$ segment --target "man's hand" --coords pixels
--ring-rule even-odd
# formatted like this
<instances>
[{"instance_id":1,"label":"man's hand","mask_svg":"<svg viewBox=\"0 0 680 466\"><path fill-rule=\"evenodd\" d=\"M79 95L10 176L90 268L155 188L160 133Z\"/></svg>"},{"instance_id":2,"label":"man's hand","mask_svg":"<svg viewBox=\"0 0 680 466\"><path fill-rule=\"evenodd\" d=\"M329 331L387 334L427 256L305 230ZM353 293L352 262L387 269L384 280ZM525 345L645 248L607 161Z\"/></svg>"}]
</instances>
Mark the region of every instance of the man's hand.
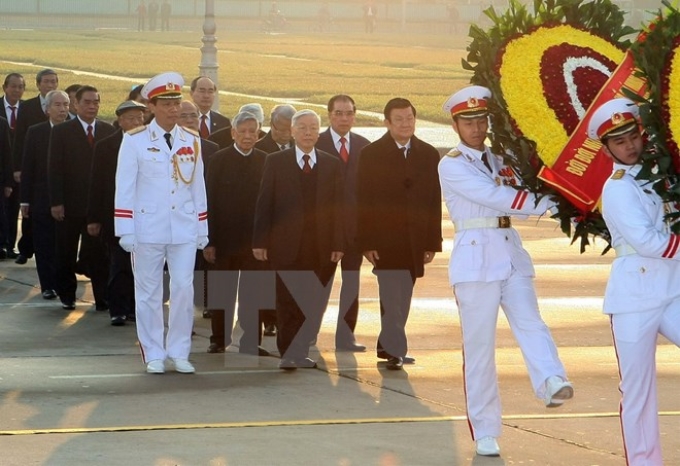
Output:
<instances>
[{"instance_id":1,"label":"man's hand","mask_svg":"<svg viewBox=\"0 0 680 466\"><path fill-rule=\"evenodd\" d=\"M424 264L425 264L431 263L435 256L435 252L425 251L424 254Z\"/></svg>"},{"instance_id":2,"label":"man's hand","mask_svg":"<svg viewBox=\"0 0 680 466\"><path fill-rule=\"evenodd\" d=\"M267 249L263 248L255 248L252 250L255 258L259 261L266 261L268 260Z\"/></svg>"},{"instance_id":3,"label":"man's hand","mask_svg":"<svg viewBox=\"0 0 680 466\"><path fill-rule=\"evenodd\" d=\"M29 218L30 214L30 205L22 205L20 206L21 214L22 218Z\"/></svg>"},{"instance_id":4,"label":"man's hand","mask_svg":"<svg viewBox=\"0 0 680 466\"><path fill-rule=\"evenodd\" d=\"M101 224L99 223L91 223L87 225L87 231L90 236L96 237L100 235L101 229Z\"/></svg>"},{"instance_id":5,"label":"man's hand","mask_svg":"<svg viewBox=\"0 0 680 466\"><path fill-rule=\"evenodd\" d=\"M63 221L65 217L64 205L59 205L51 207L51 214L53 218L57 221Z\"/></svg>"},{"instance_id":6,"label":"man's hand","mask_svg":"<svg viewBox=\"0 0 680 466\"><path fill-rule=\"evenodd\" d=\"M331 254L331 261L335 263L339 262L342 258L344 255L344 253L340 251L333 251Z\"/></svg>"},{"instance_id":7,"label":"man's hand","mask_svg":"<svg viewBox=\"0 0 680 466\"><path fill-rule=\"evenodd\" d=\"M15 182L20 183L21 181L21 171L16 171L14 172L13 173L13 177Z\"/></svg>"},{"instance_id":8,"label":"man's hand","mask_svg":"<svg viewBox=\"0 0 680 466\"><path fill-rule=\"evenodd\" d=\"M5 187L4 190L4 197L6 198L10 197L13 191L13 188L11 187Z\"/></svg>"},{"instance_id":9,"label":"man's hand","mask_svg":"<svg viewBox=\"0 0 680 466\"><path fill-rule=\"evenodd\" d=\"M214 264L216 260L216 248L213 246L208 246L203 249L203 256L206 261L212 264Z\"/></svg>"},{"instance_id":10,"label":"man's hand","mask_svg":"<svg viewBox=\"0 0 680 466\"><path fill-rule=\"evenodd\" d=\"M374 267L377 266L377 261L379 261L379 256L377 250L371 250L367 251L364 251L363 254L364 256Z\"/></svg>"},{"instance_id":11,"label":"man's hand","mask_svg":"<svg viewBox=\"0 0 680 466\"><path fill-rule=\"evenodd\" d=\"M135 247L136 242L135 235L131 234L127 234L129 235L124 235L120 237L119 244L123 250L124 249L127 252L132 253Z\"/></svg>"}]
</instances>

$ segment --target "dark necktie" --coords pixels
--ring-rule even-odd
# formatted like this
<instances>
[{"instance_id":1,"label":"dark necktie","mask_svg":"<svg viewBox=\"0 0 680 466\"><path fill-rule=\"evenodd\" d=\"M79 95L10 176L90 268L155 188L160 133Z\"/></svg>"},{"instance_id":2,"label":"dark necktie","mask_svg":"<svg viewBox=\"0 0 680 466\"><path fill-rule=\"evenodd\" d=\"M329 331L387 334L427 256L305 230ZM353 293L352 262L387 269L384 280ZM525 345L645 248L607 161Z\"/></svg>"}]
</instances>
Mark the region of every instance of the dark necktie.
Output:
<instances>
[{"instance_id":1,"label":"dark necktie","mask_svg":"<svg viewBox=\"0 0 680 466\"><path fill-rule=\"evenodd\" d=\"M207 119L206 115L202 115L201 118L201 123L199 129L200 137L204 139L207 139L210 135L210 134L206 121L208 120Z\"/></svg>"},{"instance_id":2,"label":"dark necktie","mask_svg":"<svg viewBox=\"0 0 680 466\"><path fill-rule=\"evenodd\" d=\"M94 140L93 129L92 125L88 125L87 130L87 138L88 142L91 147L94 145Z\"/></svg>"},{"instance_id":3,"label":"dark necktie","mask_svg":"<svg viewBox=\"0 0 680 466\"><path fill-rule=\"evenodd\" d=\"M345 163L348 162L349 156L348 149L347 151L346 143L347 141L345 137L341 137L340 140L341 145L340 149L339 154L341 158Z\"/></svg>"},{"instance_id":4,"label":"dark necktie","mask_svg":"<svg viewBox=\"0 0 680 466\"><path fill-rule=\"evenodd\" d=\"M10 122L10 127L12 130L15 129L16 123L16 106L10 106L11 114L9 124Z\"/></svg>"},{"instance_id":5,"label":"dark necktie","mask_svg":"<svg viewBox=\"0 0 680 466\"><path fill-rule=\"evenodd\" d=\"M409 153L409 149L405 146L403 147L401 147L401 152L402 150L405 159L408 158Z\"/></svg>"},{"instance_id":6,"label":"dark necktie","mask_svg":"<svg viewBox=\"0 0 680 466\"><path fill-rule=\"evenodd\" d=\"M287 144L281 144L280 146L280 150L282 150L282 151L287 149Z\"/></svg>"},{"instance_id":7,"label":"dark necktie","mask_svg":"<svg viewBox=\"0 0 680 466\"><path fill-rule=\"evenodd\" d=\"M169 148L172 149L172 135L169 133L165 133L164 136L165 139Z\"/></svg>"},{"instance_id":8,"label":"dark necktie","mask_svg":"<svg viewBox=\"0 0 680 466\"><path fill-rule=\"evenodd\" d=\"M307 174L311 173L312 169L312 168L309 162L310 158L309 154L304 154L302 158L304 163L302 169L303 173Z\"/></svg>"},{"instance_id":9,"label":"dark necktie","mask_svg":"<svg viewBox=\"0 0 680 466\"><path fill-rule=\"evenodd\" d=\"M483 152L481 158L482 161L489 171L490 172L492 172L493 171L489 162L488 157L486 152Z\"/></svg>"}]
</instances>

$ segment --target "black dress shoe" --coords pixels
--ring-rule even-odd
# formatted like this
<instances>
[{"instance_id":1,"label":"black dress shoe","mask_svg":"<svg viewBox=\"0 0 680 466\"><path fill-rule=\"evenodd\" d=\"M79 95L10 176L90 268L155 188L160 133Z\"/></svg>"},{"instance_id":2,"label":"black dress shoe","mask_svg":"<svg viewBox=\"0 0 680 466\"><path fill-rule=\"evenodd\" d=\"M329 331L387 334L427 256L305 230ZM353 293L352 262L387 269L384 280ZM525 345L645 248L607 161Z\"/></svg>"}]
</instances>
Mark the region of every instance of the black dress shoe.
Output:
<instances>
[{"instance_id":1,"label":"black dress shoe","mask_svg":"<svg viewBox=\"0 0 680 466\"><path fill-rule=\"evenodd\" d=\"M336 351L341 352L366 352L366 346L359 344L355 342L349 342L351 343L337 344L336 342Z\"/></svg>"},{"instance_id":2,"label":"black dress shoe","mask_svg":"<svg viewBox=\"0 0 680 466\"><path fill-rule=\"evenodd\" d=\"M202 312L202 317L205 319L210 319L212 315L212 314L211 310L207 309L204 309Z\"/></svg>"},{"instance_id":3,"label":"black dress shoe","mask_svg":"<svg viewBox=\"0 0 680 466\"><path fill-rule=\"evenodd\" d=\"M279 364L279 368L288 371L293 371L297 369L296 361L290 359L285 358L281 360Z\"/></svg>"},{"instance_id":4,"label":"black dress shoe","mask_svg":"<svg viewBox=\"0 0 680 466\"><path fill-rule=\"evenodd\" d=\"M126 320L124 316L114 316L116 317L111 317L111 325L114 326L124 326Z\"/></svg>"},{"instance_id":5,"label":"black dress shoe","mask_svg":"<svg viewBox=\"0 0 680 466\"><path fill-rule=\"evenodd\" d=\"M403 366L403 359L399 357L392 357L387 360L386 368L389 370L402 370Z\"/></svg>"},{"instance_id":6,"label":"black dress shoe","mask_svg":"<svg viewBox=\"0 0 680 466\"><path fill-rule=\"evenodd\" d=\"M378 351L376 356L380 359L384 359L388 360L394 357L384 351ZM410 356L407 355L402 358L403 363L406 364L414 364L416 359Z\"/></svg>"},{"instance_id":7,"label":"black dress shoe","mask_svg":"<svg viewBox=\"0 0 680 466\"><path fill-rule=\"evenodd\" d=\"M62 301L62 308L65 310L75 310L76 306L74 301Z\"/></svg>"},{"instance_id":8,"label":"black dress shoe","mask_svg":"<svg viewBox=\"0 0 680 466\"><path fill-rule=\"evenodd\" d=\"M42 298L48 300L56 299L57 295L56 291L49 289L47 290L42 291Z\"/></svg>"},{"instance_id":9,"label":"black dress shoe","mask_svg":"<svg viewBox=\"0 0 680 466\"><path fill-rule=\"evenodd\" d=\"M22 254L20 254L16 257L15 262L17 264L22 265L27 263L27 257Z\"/></svg>"},{"instance_id":10,"label":"black dress shoe","mask_svg":"<svg viewBox=\"0 0 680 466\"><path fill-rule=\"evenodd\" d=\"M6 249L4 248L0 248L0 260L3 260L8 258L8 254Z\"/></svg>"},{"instance_id":11,"label":"black dress shoe","mask_svg":"<svg viewBox=\"0 0 680 466\"><path fill-rule=\"evenodd\" d=\"M266 336L276 336L276 328L275 324L269 324L265 326L265 327L263 335Z\"/></svg>"},{"instance_id":12,"label":"black dress shoe","mask_svg":"<svg viewBox=\"0 0 680 466\"><path fill-rule=\"evenodd\" d=\"M6 253L6 257L10 259L15 259L20 255L13 250L7 250Z\"/></svg>"},{"instance_id":13,"label":"black dress shoe","mask_svg":"<svg viewBox=\"0 0 680 466\"><path fill-rule=\"evenodd\" d=\"M271 353L265 349L259 346L258 345L257 349L249 349L239 348L239 353L244 354L255 355L263 357L270 356L271 356Z\"/></svg>"},{"instance_id":14,"label":"black dress shoe","mask_svg":"<svg viewBox=\"0 0 680 466\"><path fill-rule=\"evenodd\" d=\"M225 346L217 343L211 343L207 349L207 353L214 354L220 353L224 353L225 351Z\"/></svg>"},{"instance_id":15,"label":"black dress shoe","mask_svg":"<svg viewBox=\"0 0 680 466\"><path fill-rule=\"evenodd\" d=\"M295 360L295 364L298 368L302 368L307 369L317 368L317 363L313 360L309 358L301 358L303 359L299 359Z\"/></svg>"}]
</instances>

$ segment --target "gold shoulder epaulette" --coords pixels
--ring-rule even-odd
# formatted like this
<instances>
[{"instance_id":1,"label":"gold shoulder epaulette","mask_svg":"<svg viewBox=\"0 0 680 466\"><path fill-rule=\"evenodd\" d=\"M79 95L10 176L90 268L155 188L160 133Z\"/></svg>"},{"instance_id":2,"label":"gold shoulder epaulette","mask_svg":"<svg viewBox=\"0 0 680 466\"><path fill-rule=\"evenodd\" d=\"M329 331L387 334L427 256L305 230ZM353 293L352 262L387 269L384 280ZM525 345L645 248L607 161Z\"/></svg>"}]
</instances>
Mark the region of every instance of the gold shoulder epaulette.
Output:
<instances>
[{"instance_id":1,"label":"gold shoulder epaulette","mask_svg":"<svg viewBox=\"0 0 680 466\"><path fill-rule=\"evenodd\" d=\"M199 132L187 127L183 126L182 128L187 132L195 136L200 138L200 136Z\"/></svg>"},{"instance_id":2,"label":"gold shoulder epaulette","mask_svg":"<svg viewBox=\"0 0 680 466\"><path fill-rule=\"evenodd\" d=\"M126 134L133 135L143 132L146 128L146 125L142 125L144 126L137 127L130 130L126 132Z\"/></svg>"},{"instance_id":3,"label":"gold shoulder epaulette","mask_svg":"<svg viewBox=\"0 0 680 466\"><path fill-rule=\"evenodd\" d=\"M457 157L461 155L463 153L457 149L451 149L446 155L450 157Z\"/></svg>"},{"instance_id":4,"label":"gold shoulder epaulette","mask_svg":"<svg viewBox=\"0 0 680 466\"><path fill-rule=\"evenodd\" d=\"M624 176L626 171L623 169L618 169L612 174L611 179L616 180L620 179Z\"/></svg>"}]
</instances>

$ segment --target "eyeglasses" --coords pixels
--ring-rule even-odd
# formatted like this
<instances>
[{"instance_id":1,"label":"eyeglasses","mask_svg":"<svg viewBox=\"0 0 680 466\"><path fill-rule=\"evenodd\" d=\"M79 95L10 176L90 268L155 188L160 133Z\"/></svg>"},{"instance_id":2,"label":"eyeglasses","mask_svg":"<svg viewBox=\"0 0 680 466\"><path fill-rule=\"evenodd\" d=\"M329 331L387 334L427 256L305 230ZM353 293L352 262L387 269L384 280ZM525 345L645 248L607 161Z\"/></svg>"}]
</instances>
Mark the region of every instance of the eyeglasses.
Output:
<instances>
[{"instance_id":1,"label":"eyeglasses","mask_svg":"<svg viewBox=\"0 0 680 466\"><path fill-rule=\"evenodd\" d=\"M332 112L333 115L337 117L341 117L343 116L350 117L355 115L355 111L344 111L336 110Z\"/></svg>"},{"instance_id":2,"label":"eyeglasses","mask_svg":"<svg viewBox=\"0 0 680 466\"><path fill-rule=\"evenodd\" d=\"M179 116L179 118L186 119L198 119L199 117L197 113L181 113Z\"/></svg>"}]
</instances>

